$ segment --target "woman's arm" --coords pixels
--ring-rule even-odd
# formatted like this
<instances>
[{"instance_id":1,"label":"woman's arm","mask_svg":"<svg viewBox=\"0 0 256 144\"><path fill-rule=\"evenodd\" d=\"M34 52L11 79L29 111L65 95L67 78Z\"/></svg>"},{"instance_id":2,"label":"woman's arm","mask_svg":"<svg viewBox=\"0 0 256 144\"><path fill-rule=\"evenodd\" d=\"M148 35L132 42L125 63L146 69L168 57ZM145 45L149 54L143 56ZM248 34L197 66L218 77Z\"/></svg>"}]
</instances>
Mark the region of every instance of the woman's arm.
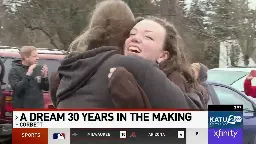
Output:
<instances>
[{"instance_id":1,"label":"woman's arm","mask_svg":"<svg viewBox=\"0 0 256 144\"><path fill-rule=\"evenodd\" d=\"M114 102L115 108L151 108L151 105L144 91L143 90L134 78L133 75L124 68L117 68L113 74L112 72L112 76L109 77L109 86L110 92L112 99L113 104Z\"/></svg>"},{"instance_id":2,"label":"woman's arm","mask_svg":"<svg viewBox=\"0 0 256 144\"><path fill-rule=\"evenodd\" d=\"M55 108L57 105L57 99L56 95L60 80L58 76L58 73L57 72L53 72L50 77L50 94L52 102Z\"/></svg>"},{"instance_id":3,"label":"woman's arm","mask_svg":"<svg viewBox=\"0 0 256 144\"><path fill-rule=\"evenodd\" d=\"M169 80L166 76L157 66L157 65L147 60L134 56L121 56L117 58L115 58L113 67L123 67L128 70L132 74L147 96L151 104L152 108L173 108L188 109L192 108L187 104L191 102L186 95L182 92L180 88Z\"/></svg>"}]
</instances>

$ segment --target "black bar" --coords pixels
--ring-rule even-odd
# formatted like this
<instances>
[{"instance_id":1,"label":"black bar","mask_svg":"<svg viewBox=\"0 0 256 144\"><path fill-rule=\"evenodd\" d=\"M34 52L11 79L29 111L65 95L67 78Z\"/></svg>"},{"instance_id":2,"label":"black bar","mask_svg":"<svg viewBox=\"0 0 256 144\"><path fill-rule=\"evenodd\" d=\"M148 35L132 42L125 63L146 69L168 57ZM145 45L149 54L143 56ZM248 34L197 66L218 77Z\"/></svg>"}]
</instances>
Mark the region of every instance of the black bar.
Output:
<instances>
[{"instance_id":1,"label":"black bar","mask_svg":"<svg viewBox=\"0 0 256 144\"><path fill-rule=\"evenodd\" d=\"M208 105L208 111L243 111L243 105Z\"/></svg>"},{"instance_id":2,"label":"black bar","mask_svg":"<svg viewBox=\"0 0 256 144\"><path fill-rule=\"evenodd\" d=\"M172 143L177 144L185 144L186 142L186 129L184 128L147 128L141 129L137 128L131 129L77 129L71 128L71 144L82 144L86 143L101 144L110 144L108 143L115 144L168 144ZM86 135L86 134L91 133L101 133L99 132L106 133L110 133L111 136L107 138L105 137L96 137L94 136L93 138ZM126 138L120 138L120 131L126 131ZM178 131L182 131L184 132L183 136L185 137L183 138L178 138ZM74 133L78 134L75 137Z\"/></svg>"},{"instance_id":3,"label":"black bar","mask_svg":"<svg viewBox=\"0 0 256 144\"><path fill-rule=\"evenodd\" d=\"M85 129L79 128L75 128L71 130L71 139L95 139L93 140L98 139L119 139L120 137L120 131L116 130L106 129Z\"/></svg>"}]
</instances>

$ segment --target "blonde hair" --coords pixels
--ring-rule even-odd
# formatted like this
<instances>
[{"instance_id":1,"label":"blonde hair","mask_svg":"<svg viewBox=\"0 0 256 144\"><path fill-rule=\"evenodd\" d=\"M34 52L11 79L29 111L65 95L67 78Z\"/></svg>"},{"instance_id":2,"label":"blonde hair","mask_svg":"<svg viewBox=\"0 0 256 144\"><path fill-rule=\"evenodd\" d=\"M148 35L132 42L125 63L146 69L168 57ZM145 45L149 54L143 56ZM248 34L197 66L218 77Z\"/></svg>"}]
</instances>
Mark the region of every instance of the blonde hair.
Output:
<instances>
[{"instance_id":1,"label":"blonde hair","mask_svg":"<svg viewBox=\"0 0 256 144\"><path fill-rule=\"evenodd\" d=\"M128 36L129 32L134 25L135 23L135 19L133 14L131 10L127 4L121 0L106 0L96 5L96 7L93 13L86 31L76 38L71 44L69 50L72 51L76 51L83 52L87 50L88 50L89 45L94 42L95 45L94 48L105 45L123 47L123 45L125 40Z\"/></svg>"},{"instance_id":2,"label":"blonde hair","mask_svg":"<svg viewBox=\"0 0 256 144\"><path fill-rule=\"evenodd\" d=\"M36 47L34 46L23 46L20 50L19 55L20 53L21 58L24 59L25 57L29 57L30 56L32 51L36 51Z\"/></svg>"},{"instance_id":3,"label":"blonde hair","mask_svg":"<svg viewBox=\"0 0 256 144\"><path fill-rule=\"evenodd\" d=\"M195 63L191 64L192 69L197 71L198 73L200 71L201 67L200 63Z\"/></svg>"}]
</instances>

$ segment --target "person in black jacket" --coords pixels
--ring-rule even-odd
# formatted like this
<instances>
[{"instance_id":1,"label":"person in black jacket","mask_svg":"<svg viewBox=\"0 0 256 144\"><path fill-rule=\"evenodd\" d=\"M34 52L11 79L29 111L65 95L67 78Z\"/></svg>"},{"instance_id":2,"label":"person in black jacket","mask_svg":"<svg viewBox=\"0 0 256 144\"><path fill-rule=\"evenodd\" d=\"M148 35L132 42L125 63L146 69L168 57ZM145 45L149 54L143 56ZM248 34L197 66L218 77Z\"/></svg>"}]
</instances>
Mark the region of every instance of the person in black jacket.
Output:
<instances>
[{"instance_id":1,"label":"person in black jacket","mask_svg":"<svg viewBox=\"0 0 256 144\"><path fill-rule=\"evenodd\" d=\"M58 104L58 108L114 108L111 96L109 92L108 85L109 80L107 76L111 67L123 67L133 74L134 77L142 88L146 94L153 108L179 108L188 109L190 108L187 101L187 97L183 93L179 87L170 81L162 71L158 68L156 63L146 60L136 56L125 56L121 55L116 47L110 46L109 47L105 46L91 50L74 57L64 60L62 64L58 70L59 74L62 75L59 87L57 93Z\"/></svg>"},{"instance_id":2,"label":"person in black jacket","mask_svg":"<svg viewBox=\"0 0 256 144\"><path fill-rule=\"evenodd\" d=\"M48 91L49 89L48 73L48 69L46 65L42 66L37 64L39 57L38 59L38 54L35 47L33 46L25 46L21 48L20 53L22 60L19 60L13 61L13 66L10 71L8 77L9 82L13 91L13 99L12 103L14 108L44 108L44 103L43 92L42 90Z\"/></svg>"},{"instance_id":3,"label":"person in black jacket","mask_svg":"<svg viewBox=\"0 0 256 144\"><path fill-rule=\"evenodd\" d=\"M57 107L57 98L56 96L57 90L59 86L60 81L60 77L58 72L52 72L50 76L50 80L49 82L50 86L50 90L49 90L51 98L52 103L55 108ZM65 59L69 58L78 54L80 53L78 52L73 52L71 53L64 58Z\"/></svg>"}]
</instances>

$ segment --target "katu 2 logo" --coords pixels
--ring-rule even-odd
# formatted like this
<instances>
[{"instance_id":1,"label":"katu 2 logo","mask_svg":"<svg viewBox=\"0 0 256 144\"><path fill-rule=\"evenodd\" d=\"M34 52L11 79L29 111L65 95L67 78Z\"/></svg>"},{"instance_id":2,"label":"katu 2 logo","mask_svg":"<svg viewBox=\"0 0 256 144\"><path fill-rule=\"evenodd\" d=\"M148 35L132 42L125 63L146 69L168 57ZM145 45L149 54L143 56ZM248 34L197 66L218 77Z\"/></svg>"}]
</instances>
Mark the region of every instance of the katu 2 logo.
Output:
<instances>
[{"instance_id":1,"label":"katu 2 logo","mask_svg":"<svg viewBox=\"0 0 256 144\"><path fill-rule=\"evenodd\" d=\"M229 115L228 117L210 117L210 125L229 125L229 124L233 125L237 123L241 123L242 121L242 117L240 116Z\"/></svg>"}]
</instances>

